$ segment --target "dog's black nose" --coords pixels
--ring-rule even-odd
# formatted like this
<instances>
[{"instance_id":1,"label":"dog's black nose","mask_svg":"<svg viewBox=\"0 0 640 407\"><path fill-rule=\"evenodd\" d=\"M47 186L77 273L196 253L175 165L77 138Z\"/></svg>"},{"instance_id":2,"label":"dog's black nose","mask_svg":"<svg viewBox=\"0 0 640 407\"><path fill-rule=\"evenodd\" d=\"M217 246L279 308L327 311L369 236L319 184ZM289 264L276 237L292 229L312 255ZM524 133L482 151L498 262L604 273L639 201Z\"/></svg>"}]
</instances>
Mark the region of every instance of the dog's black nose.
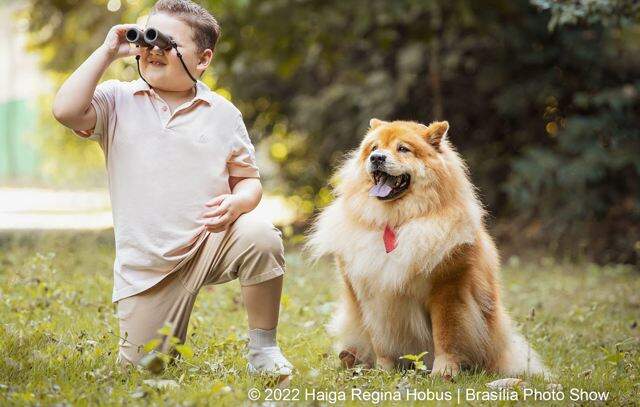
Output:
<instances>
[{"instance_id":1,"label":"dog's black nose","mask_svg":"<svg viewBox=\"0 0 640 407\"><path fill-rule=\"evenodd\" d=\"M382 154L376 153L375 153L370 156L370 160L372 164L374 164L378 165L384 163L386 159L386 156Z\"/></svg>"}]
</instances>

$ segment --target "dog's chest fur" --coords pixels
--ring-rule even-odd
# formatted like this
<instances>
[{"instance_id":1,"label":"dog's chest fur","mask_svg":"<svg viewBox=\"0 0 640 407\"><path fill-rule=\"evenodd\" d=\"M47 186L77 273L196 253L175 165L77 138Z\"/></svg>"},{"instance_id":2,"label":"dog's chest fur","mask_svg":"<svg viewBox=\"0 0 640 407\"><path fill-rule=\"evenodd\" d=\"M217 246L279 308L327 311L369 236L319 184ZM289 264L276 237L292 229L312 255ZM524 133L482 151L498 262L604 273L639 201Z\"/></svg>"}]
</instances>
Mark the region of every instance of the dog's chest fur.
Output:
<instances>
[{"instance_id":1,"label":"dog's chest fur","mask_svg":"<svg viewBox=\"0 0 640 407\"><path fill-rule=\"evenodd\" d=\"M421 219L408 222L396 230L397 247L388 254L385 250L382 230L367 229L338 216L327 216L322 220L332 225L325 224L322 231L333 230L332 237L324 236L325 248L339 257L345 276L350 282L360 305L364 324L372 334L379 339L385 353L396 356L406 353L417 353L430 349L432 341L429 316L426 306L431 290L431 273L456 246L473 241L473 228L471 224L439 219Z\"/></svg>"},{"instance_id":2,"label":"dog's chest fur","mask_svg":"<svg viewBox=\"0 0 640 407\"><path fill-rule=\"evenodd\" d=\"M429 280L432 272L449 254L458 245L472 242L474 235L472 225L435 219L421 219L407 223L396 230L397 247L388 254L385 250L383 239L383 230L372 230L354 225L341 225L332 242L332 252L340 257L344 263L346 274L354 285L375 295L410 296L423 301L430 288Z\"/></svg>"},{"instance_id":3,"label":"dog's chest fur","mask_svg":"<svg viewBox=\"0 0 640 407\"><path fill-rule=\"evenodd\" d=\"M427 349L431 340L429 319L424 306L431 288L428 271L421 270L421 265L416 262L416 253L407 233L401 229L397 235L397 247L388 254L385 250L381 232L361 230L357 232L357 237L353 236L351 248L339 254L344 264L344 272L351 283L360 304L364 323L380 339L389 337L382 341L389 348L385 350L391 355L400 352L418 352Z\"/></svg>"},{"instance_id":4,"label":"dog's chest fur","mask_svg":"<svg viewBox=\"0 0 640 407\"><path fill-rule=\"evenodd\" d=\"M404 293L409 282L416 279L420 266L415 261L415 253L411 253L413 249L411 242L407 242L407 236L399 230L396 237L397 246L392 252L386 253L383 238L383 231L362 230L353 230L350 238L351 244L339 254L346 266L346 272L352 283L375 294L385 293L389 295Z\"/></svg>"},{"instance_id":5,"label":"dog's chest fur","mask_svg":"<svg viewBox=\"0 0 640 407\"><path fill-rule=\"evenodd\" d=\"M388 347L387 352L392 355L401 352L421 352L431 341L428 311L426 307L431 289L431 273L458 245L474 242L475 226L471 217L459 216L435 217L415 219L404 224L396 230L396 248L388 254L385 250L383 238L384 226L375 231L352 220L340 198L323 211L310 238L310 244L318 254L331 253L338 257L343 272L350 283L360 304L363 320L370 332Z\"/></svg>"}]
</instances>

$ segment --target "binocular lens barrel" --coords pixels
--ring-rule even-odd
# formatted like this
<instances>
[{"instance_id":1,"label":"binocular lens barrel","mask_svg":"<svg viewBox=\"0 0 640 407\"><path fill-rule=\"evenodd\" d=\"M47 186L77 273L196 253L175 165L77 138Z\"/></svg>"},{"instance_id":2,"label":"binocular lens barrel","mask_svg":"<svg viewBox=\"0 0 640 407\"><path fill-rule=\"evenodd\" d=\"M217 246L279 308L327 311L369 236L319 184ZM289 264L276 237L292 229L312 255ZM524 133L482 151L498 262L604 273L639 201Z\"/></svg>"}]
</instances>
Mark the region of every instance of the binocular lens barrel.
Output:
<instances>
[{"instance_id":1,"label":"binocular lens barrel","mask_svg":"<svg viewBox=\"0 0 640 407\"><path fill-rule=\"evenodd\" d=\"M148 46L145 41L144 38L144 33L140 30L136 28L131 28L127 30L126 34L126 38L128 42L136 44L142 46Z\"/></svg>"},{"instance_id":2,"label":"binocular lens barrel","mask_svg":"<svg viewBox=\"0 0 640 407\"><path fill-rule=\"evenodd\" d=\"M161 49L166 50L172 48L172 43L171 38L152 28L148 29L144 32L136 28L129 28L126 33L126 38L128 42L142 46L151 48L155 46Z\"/></svg>"},{"instance_id":3,"label":"binocular lens barrel","mask_svg":"<svg viewBox=\"0 0 640 407\"><path fill-rule=\"evenodd\" d=\"M166 50L172 47L171 43L171 39L157 30L152 28L145 30L144 38L147 43L153 46L156 46L161 49Z\"/></svg>"}]
</instances>

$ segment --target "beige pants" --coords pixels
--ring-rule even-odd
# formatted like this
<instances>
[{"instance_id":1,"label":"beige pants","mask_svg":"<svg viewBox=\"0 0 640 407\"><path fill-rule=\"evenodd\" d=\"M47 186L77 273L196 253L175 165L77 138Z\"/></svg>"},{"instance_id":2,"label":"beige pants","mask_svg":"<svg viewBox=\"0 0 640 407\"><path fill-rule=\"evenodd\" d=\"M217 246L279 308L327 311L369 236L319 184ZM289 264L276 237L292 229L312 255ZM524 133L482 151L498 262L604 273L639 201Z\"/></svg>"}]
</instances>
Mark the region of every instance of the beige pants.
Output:
<instances>
[{"instance_id":1,"label":"beige pants","mask_svg":"<svg viewBox=\"0 0 640 407\"><path fill-rule=\"evenodd\" d=\"M193 257L177 270L170 274L159 283L145 291L117 302L117 314L119 319L120 335L118 362L122 365L135 364L144 354L142 347L156 337L162 342L156 349L163 352L169 352L171 347L169 340L172 335L185 342L189 318L198 292L203 285L220 284L238 278L241 285L253 285L284 275L284 254L280 231L269 222L259 218L251 212L242 215L232 224L225 234L210 234L197 250ZM172 326L171 336L161 335L156 332L168 323Z\"/></svg>"}]
</instances>

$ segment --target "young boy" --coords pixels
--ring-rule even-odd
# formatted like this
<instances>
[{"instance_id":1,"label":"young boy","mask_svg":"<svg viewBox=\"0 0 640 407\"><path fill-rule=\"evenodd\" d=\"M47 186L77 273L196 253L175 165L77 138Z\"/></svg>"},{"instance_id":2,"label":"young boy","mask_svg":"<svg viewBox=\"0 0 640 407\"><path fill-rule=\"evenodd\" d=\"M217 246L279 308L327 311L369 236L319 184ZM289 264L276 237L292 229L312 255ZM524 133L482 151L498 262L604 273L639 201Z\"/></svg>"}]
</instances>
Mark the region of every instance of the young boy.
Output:
<instances>
[{"instance_id":1,"label":"young boy","mask_svg":"<svg viewBox=\"0 0 640 407\"><path fill-rule=\"evenodd\" d=\"M261 200L262 189L252 145L238 109L200 81L194 82L209 67L220 30L215 18L202 7L188 0L160 0L154 6L145 28L154 28L173 39L178 47L167 50L132 46L125 39L126 31L136 25L117 25L110 30L104 42L63 84L54 100L53 113L57 120L84 138L99 142L105 156L113 212L116 252L112 301L117 303L121 339L118 360L123 365L138 363L144 354L141 347L158 336L162 341L159 350L166 352L170 350L170 336L185 340L189 317L199 289L205 284L218 284L239 278L249 325L248 369L253 373L269 372L287 377L293 369L276 344L276 330L284 269L284 259L281 233L269 222L258 218L251 212ZM138 54L141 79L130 82L111 80L96 85L107 68L115 59ZM171 335L163 337L156 332L167 323L172 327Z\"/></svg>"}]
</instances>

